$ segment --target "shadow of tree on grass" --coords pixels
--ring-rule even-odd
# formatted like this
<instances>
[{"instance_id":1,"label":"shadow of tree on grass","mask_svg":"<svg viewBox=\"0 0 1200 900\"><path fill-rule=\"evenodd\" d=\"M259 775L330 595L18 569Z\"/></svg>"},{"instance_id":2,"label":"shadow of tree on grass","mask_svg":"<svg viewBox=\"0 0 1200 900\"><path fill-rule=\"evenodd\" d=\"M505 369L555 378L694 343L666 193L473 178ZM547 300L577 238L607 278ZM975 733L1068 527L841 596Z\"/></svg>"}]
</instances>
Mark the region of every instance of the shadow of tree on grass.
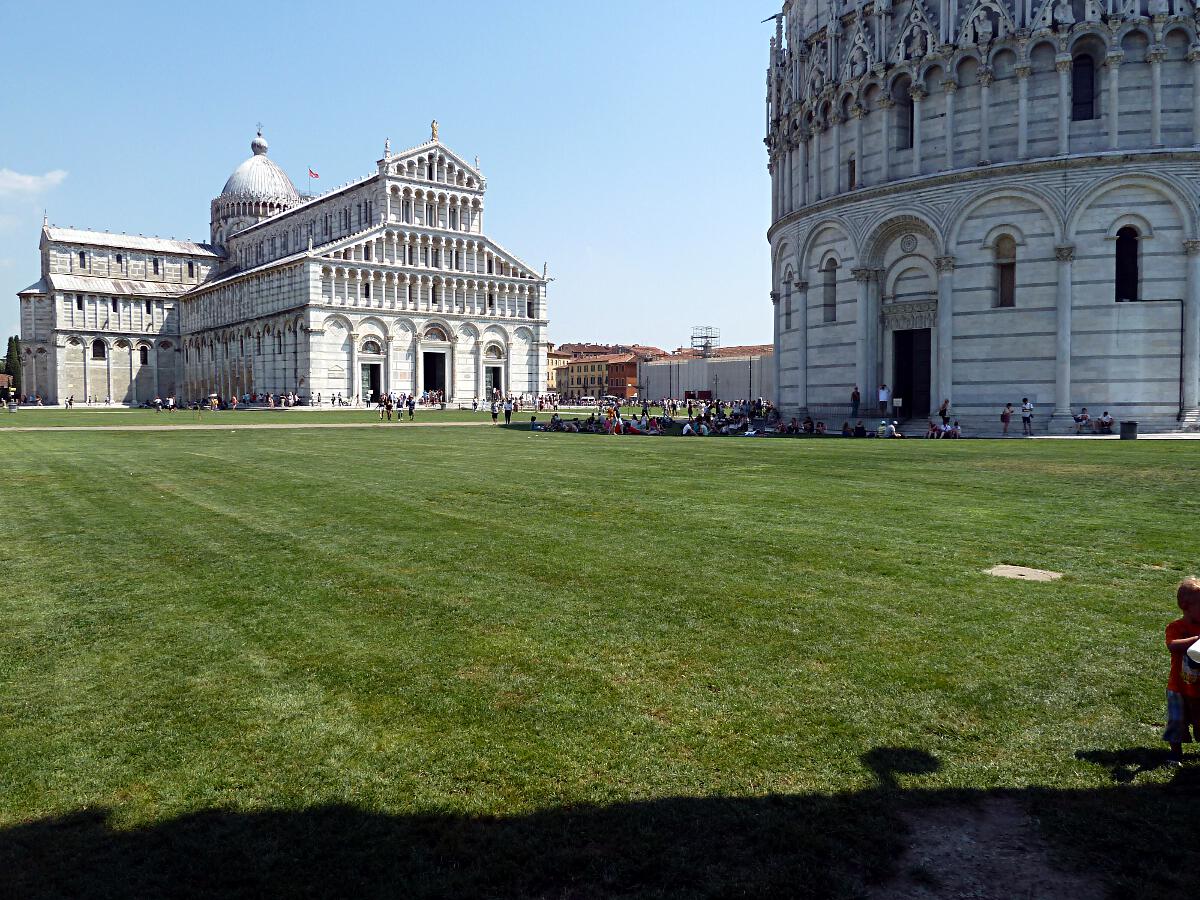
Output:
<instances>
[{"instance_id":1,"label":"shadow of tree on grass","mask_svg":"<svg viewBox=\"0 0 1200 900\"><path fill-rule=\"evenodd\" d=\"M888 896L888 883L902 867L912 822L932 809L967 814L999 798L1027 810L1055 864L1098 880L1112 897L1181 896L1191 893L1200 860L1200 842L1188 839L1200 790L1200 764L1185 766L1168 785L1120 785L1101 790L928 791L898 783L937 770L937 760L920 750L880 748L862 758L879 777L879 787L856 792L754 797L666 798L610 805L557 808L522 816L477 818L440 814L389 815L345 805L261 812L209 810L131 830L115 830L104 810L88 810L0 829L0 896L29 898L188 897L677 897ZM928 896L939 896L933 871ZM1126 765L1118 753L1113 772Z\"/></svg>"}]
</instances>

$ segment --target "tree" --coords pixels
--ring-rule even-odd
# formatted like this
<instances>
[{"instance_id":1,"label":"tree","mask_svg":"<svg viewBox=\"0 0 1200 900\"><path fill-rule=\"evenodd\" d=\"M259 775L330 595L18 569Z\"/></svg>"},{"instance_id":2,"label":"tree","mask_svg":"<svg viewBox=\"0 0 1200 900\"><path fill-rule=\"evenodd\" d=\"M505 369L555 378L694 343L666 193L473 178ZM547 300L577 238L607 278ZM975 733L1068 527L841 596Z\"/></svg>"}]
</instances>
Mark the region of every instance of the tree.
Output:
<instances>
[{"instance_id":1,"label":"tree","mask_svg":"<svg viewBox=\"0 0 1200 900\"><path fill-rule=\"evenodd\" d=\"M5 368L12 380L12 392L19 396L22 391L22 374L20 362L20 342L18 336L11 336L8 341L7 352L5 360Z\"/></svg>"}]
</instances>

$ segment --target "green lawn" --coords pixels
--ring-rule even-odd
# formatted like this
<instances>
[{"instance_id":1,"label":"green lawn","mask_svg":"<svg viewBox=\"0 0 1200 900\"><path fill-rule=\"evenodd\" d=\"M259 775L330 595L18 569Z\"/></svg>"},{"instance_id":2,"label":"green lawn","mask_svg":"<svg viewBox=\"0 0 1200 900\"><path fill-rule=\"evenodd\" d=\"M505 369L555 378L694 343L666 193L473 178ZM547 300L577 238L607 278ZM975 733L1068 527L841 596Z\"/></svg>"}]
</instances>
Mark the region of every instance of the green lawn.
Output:
<instances>
[{"instance_id":1,"label":"green lawn","mask_svg":"<svg viewBox=\"0 0 1200 900\"><path fill-rule=\"evenodd\" d=\"M156 425L227 424L231 425L266 423L276 424L337 423L379 423L377 409L253 409L206 411L181 410L171 413L140 409L91 409L78 407L74 410L52 409L24 409L12 415L0 407L0 428L35 427ZM416 409L414 422L431 422L490 421L490 413L456 409L438 410ZM536 414L548 420L550 414L526 412L521 414L527 424L529 415Z\"/></svg>"},{"instance_id":2,"label":"green lawn","mask_svg":"<svg viewBox=\"0 0 1200 900\"><path fill-rule=\"evenodd\" d=\"M0 876L14 896L728 896L853 895L896 876L905 832L924 809L972 809L998 796L1015 798L1033 817L1050 858L1065 871L1094 873L1115 896L1179 896L1194 888L1200 842L1193 840L1200 765L1159 769L1166 657L1161 638L1179 578L1197 569L1196 443L653 441L491 429L3 434L4 627L0 639ZM999 580L981 573L998 562L1063 571L1052 585Z\"/></svg>"}]
</instances>

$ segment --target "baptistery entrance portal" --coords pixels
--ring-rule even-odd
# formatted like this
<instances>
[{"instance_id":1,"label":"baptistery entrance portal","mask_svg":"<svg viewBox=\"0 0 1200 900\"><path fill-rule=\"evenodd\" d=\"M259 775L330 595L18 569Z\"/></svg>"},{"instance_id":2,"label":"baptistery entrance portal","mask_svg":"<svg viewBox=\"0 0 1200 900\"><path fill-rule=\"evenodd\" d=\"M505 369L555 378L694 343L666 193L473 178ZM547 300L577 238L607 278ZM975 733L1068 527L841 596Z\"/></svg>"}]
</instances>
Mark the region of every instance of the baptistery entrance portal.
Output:
<instances>
[{"instance_id":1,"label":"baptistery entrance portal","mask_svg":"<svg viewBox=\"0 0 1200 900\"><path fill-rule=\"evenodd\" d=\"M502 377L502 368L499 366L486 366L485 387L489 395L494 395L503 392Z\"/></svg>"},{"instance_id":2,"label":"baptistery entrance portal","mask_svg":"<svg viewBox=\"0 0 1200 900\"><path fill-rule=\"evenodd\" d=\"M892 396L904 402L897 412L908 418L927 417L931 410L932 346L932 332L930 328L893 331L893 359Z\"/></svg>"}]
</instances>

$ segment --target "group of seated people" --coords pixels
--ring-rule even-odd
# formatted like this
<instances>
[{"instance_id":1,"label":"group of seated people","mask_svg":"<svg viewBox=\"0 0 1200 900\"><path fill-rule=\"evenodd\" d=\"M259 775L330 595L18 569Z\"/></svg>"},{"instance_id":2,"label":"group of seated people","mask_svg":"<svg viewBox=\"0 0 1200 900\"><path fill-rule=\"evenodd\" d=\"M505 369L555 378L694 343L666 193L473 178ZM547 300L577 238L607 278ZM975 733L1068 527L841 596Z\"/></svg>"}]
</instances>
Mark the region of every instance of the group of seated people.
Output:
<instances>
[{"instance_id":1,"label":"group of seated people","mask_svg":"<svg viewBox=\"0 0 1200 900\"><path fill-rule=\"evenodd\" d=\"M945 421L939 423L932 419L929 420L925 438L930 439L957 438L962 437L962 430L959 421L955 420L952 424Z\"/></svg>"},{"instance_id":2,"label":"group of seated people","mask_svg":"<svg viewBox=\"0 0 1200 900\"><path fill-rule=\"evenodd\" d=\"M1080 413L1073 415L1076 430L1076 434L1081 434L1086 429L1096 434L1113 434L1114 419L1106 409L1101 417L1092 417L1089 413L1087 408L1083 407Z\"/></svg>"},{"instance_id":3,"label":"group of seated people","mask_svg":"<svg viewBox=\"0 0 1200 900\"><path fill-rule=\"evenodd\" d=\"M537 424L536 416L531 419L531 425L534 430L544 430L553 432L628 435L662 435L676 423L669 416L652 417L645 414L627 419L619 415L589 415L584 421L576 417L567 421L557 411L552 414L549 424L544 429Z\"/></svg>"}]
</instances>

